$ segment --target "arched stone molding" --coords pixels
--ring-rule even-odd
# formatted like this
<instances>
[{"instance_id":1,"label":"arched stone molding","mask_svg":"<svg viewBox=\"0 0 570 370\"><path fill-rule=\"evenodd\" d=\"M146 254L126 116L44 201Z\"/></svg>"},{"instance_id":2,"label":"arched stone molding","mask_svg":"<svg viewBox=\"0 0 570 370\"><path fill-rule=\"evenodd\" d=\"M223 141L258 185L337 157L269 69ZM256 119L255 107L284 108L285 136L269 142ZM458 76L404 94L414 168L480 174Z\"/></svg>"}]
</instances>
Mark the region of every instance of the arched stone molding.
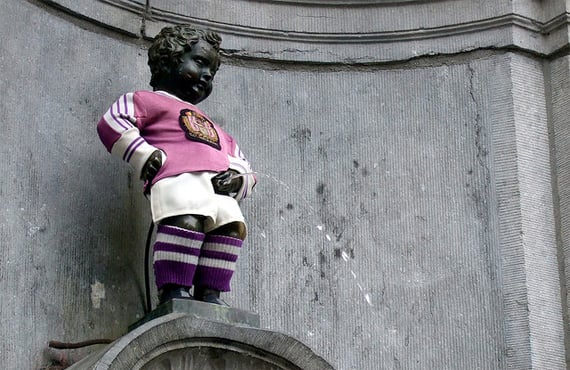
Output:
<instances>
[{"instance_id":1,"label":"arched stone molding","mask_svg":"<svg viewBox=\"0 0 570 370\"><path fill-rule=\"evenodd\" d=\"M218 31L224 36L224 49L229 54L242 57L286 61L363 64L403 60L425 55L448 54L483 48L516 48L543 55L553 54L568 45L568 31L569 17L564 0L537 3L488 0L477 1L465 0L403 0L399 1L363 0L344 1L332 0L236 0L229 2L222 0L195 0L190 3L185 0L43 0L74 14L136 37L152 38L165 25L179 23L188 23Z\"/></svg>"},{"instance_id":2,"label":"arched stone molding","mask_svg":"<svg viewBox=\"0 0 570 370\"><path fill-rule=\"evenodd\" d=\"M332 366L300 342L284 334L245 326L201 319L189 314L181 313L173 313L160 317L138 327L105 348L70 367L69 370L122 370L126 369L139 370L187 370L199 368L218 369L299 370L333 370Z\"/></svg>"}]
</instances>

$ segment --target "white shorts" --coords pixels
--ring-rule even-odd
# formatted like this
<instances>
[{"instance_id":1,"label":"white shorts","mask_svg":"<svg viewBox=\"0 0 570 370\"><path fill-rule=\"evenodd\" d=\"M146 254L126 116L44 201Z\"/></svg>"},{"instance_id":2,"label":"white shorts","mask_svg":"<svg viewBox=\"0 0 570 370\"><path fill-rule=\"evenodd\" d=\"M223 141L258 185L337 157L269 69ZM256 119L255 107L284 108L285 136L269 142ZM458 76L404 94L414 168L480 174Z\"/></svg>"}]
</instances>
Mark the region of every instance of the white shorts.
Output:
<instances>
[{"instance_id":1,"label":"white shorts","mask_svg":"<svg viewBox=\"0 0 570 370\"><path fill-rule=\"evenodd\" d=\"M181 215L202 215L206 217L204 221L204 232L208 232L231 222L241 222L245 225L244 218L237 201L230 196L220 195L215 193L210 179L218 173L215 172L195 172L191 173L184 173L177 176L165 178L160 180L151 187L150 202L153 221L156 223L161 220L169 217Z\"/></svg>"}]
</instances>

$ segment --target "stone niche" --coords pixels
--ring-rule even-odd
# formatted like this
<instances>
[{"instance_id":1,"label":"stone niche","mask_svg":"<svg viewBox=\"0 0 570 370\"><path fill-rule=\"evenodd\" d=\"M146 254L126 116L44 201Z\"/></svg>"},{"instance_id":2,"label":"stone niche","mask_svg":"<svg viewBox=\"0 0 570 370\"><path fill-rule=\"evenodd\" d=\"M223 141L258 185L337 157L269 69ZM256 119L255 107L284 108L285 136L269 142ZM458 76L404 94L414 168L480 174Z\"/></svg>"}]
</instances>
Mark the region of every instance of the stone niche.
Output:
<instances>
[{"instance_id":1,"label":"stone niche","mask_svg":"<svg viewBox=\"0 0 570 370\"><path fill-rule=\"evenodd\" d=\"M350 159L368 158L369 168L387 160L389 170L402 176L376 175L377 183L396 193L387 192L384 199L350 197L373 203L350 224L360 253L351 263L365 275L385 269L387 278L378 278L369 285L380 299L374 310L360 310L352 304L356 295L345 279L309 284L320 296L312 306L295 297L292 303L273 304L270 296L260 297L260 307L281 327L310 343L301 331L307 321L324 332L311 346L341 368L525 368L566 369L569 250L568 195L570 152L568 148L568 1L496 0L356 0L340 1L296 0L42 0L73 15L137 39L150 40L165 24L188 23L222 33L224 53L246 80L259 71L240 67L270 68L263 77L282 90L272 95L259 88L254 95L268 95L267 110L257 107L254 116L268 116L277 123L270 142L283 143L287 150L277 155L259 154L271 172L298 179L303 172L282 163L283 154L300 161L332 142L364 142L353 158L330 157L328 162L341 165L346 173L355 172ZM82 364L98 369L181 368L206 357L219 367L216 359L254 361L254 368L328 369L327 365L303 345L282 334L170 314L140 326ZM322 134L336 121L328 120L328 107L343 106L331 92L342 86L354 87L353 109L338 117L361 118L340 135ZM338 196L321 209L332 228L350 209ZM290 133L309 132L313 131L313 144L300 146L300 155ZM291 103L301 120L312 124L287 128L289 109L284 102ZM316 274L303 265L298 274L277 286L285 292L289 282ZM280 319L286 305L300 311L300 320ZM332 256L320 272L330 277L339 265ZM256 276L262 288L272 281L269 268ZM333 179L347 192L357 183L339 176ZM326 189L315 181L303 184L305 193ZM386 146L385 154L364 149L380 143ZM294 95L324 87L327 94ZM360 188L373 183L371 177L358 179ZM439 180L454 172L457 183ZM225 81L240 83L242 76L228 76ZM276 203L268 195L261 209ZM311 73L324 65L328 73ZM424 194L424 179L433 192ZM470 191L462 184L467 173ZM334 317L334 326L321 323ZM258 211L269 221L274 215ZM344 153L355 152L343 143ZM329 255L314 253L313 260ZM234 106L245 105L238 96ZM417 58L419 64L401 62ZM414 238L422 248L412 248ZM378 240L391 241L379 246Z\"/></svg>"}]
</instances>

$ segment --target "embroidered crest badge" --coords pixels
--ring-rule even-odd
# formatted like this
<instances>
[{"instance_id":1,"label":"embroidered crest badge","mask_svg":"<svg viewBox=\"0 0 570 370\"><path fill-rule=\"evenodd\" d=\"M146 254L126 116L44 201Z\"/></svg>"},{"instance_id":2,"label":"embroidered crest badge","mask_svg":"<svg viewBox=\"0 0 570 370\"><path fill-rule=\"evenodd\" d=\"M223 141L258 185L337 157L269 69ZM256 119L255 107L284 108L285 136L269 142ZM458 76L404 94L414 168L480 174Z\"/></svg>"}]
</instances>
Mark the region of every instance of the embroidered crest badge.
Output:
<instances>
[{"instance_id":1,"label":"embroidered crest badge","mask_svg":"<svg viewBox=\"0 0 570 370\"><path fill-rule=\"evenodd\" d=\"M211 146L219 150L221 149L219 136L212 122L208 118L197 112L187 109L182 109L180 113L179 121L181 126L185 133L186 138L190 140L200 142Z\"/></svg>"}]
</instances>

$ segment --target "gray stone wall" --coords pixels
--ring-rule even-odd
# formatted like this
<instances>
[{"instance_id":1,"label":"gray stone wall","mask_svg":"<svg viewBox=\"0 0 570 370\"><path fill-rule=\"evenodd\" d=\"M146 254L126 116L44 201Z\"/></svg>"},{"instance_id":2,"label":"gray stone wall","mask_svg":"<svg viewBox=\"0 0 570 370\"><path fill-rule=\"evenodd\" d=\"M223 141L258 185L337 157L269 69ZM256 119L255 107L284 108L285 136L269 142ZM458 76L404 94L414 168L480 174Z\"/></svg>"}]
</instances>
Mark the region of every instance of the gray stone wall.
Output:
<instances>
[{"instance_id":1,"label":"gray stone wall","mask_svg":"<svg viewBox=\"0 0 570 370\"><path fill-rule=\"evenodd\" d=\"M570 188L568 168L569 160L568 134L570 116L568 100L570 91L569 86L569 61L567 56L555 59L548 67L548 81L551 93L550 120L551 139L554 144L552 163L555 169L553 179L555 183L555 210L558 248L559 262L560 269L564 272L561 276L563 304L567 318L568 312L568 292L570 273L570 224L568 224L570 215L569 202ZM565 332L568 333L568 324L566 320ZM569 354L567 349L567 363Z\"/></svg>"},{"instance_id":2,"label":"gray stone wall","mask_svg":"<svg viewBox=\"0 0 570 370\"><path fill-rule=\"evenodd\" d=\"M326 1L273 1L193 2L192 12L181 2L141 1L5 1L0 15L1 110L4 133L0 138L3 210L0 220L0 309L2 314L0 354L14 368L38 368L48 363L44 350L48 340L76 341L119 336L143 314L143 252L149 220L147 203L126 165L106 153L95 132L95 123L113 100L124 92L147 88L146 42L163 24L187 20L223 32L224 58L213 93L200 107L235 136L259 175L255 195L242 204L250 230L228 300L232 306L260 313L263 328L284 332L302 341L338 369L562 369L566 367L568 236L568 100L567 15L565 2L457 1L344 2Z\"/></svg>"},{"instance_id":3,"label":"gray stone wall","mask_svg":"<svg viewBox=\"0 0 570 370\"><path fill-rule=\"evenodd\" d=\"M0 43L2 74L0 85L2 93L1 112L3 132L0 146L3 158L0 170L3 175L2 190L0 281L2 324L1 358L14 369L36 369L45 362L43 352L48 340L80 341L86 339L119 336L136 316L140 317L143 249L148 224L145 205L124 167L109 158L98 142L94 125L112 96L126 90L146 86L146 67L140 59L145 50L129 43L118 44L116 39L83 28L81 24L31 2L7 1L2 6L0 32L3 36Z\"/></svg>"}]
</instances>

